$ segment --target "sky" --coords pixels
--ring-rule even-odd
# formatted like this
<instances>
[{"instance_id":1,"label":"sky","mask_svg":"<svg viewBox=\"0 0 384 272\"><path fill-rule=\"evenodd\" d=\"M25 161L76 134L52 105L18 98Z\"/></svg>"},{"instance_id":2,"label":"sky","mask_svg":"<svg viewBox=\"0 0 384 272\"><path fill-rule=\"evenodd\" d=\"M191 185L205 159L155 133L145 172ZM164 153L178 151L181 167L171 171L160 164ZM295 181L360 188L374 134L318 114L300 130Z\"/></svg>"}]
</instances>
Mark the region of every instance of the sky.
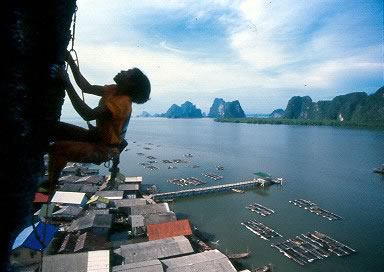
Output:
<instances>
[{"instance_id":1,"label":"sky","mask_svg":"<svg viewBox=\"0 0 384 272\"><path fill-rule=\"evenodd\" d=\"M384 85L383 60L383 0L280 0L276 1L252 0L193 0L188 1L170 0L77 0L76 26L74 48L78 54L81 71L91 84L104 85L113 83L113 76L119 72L136 66L147 75L151 83L151 100L142 105L133 104L133 115L146 111L150 113L164 113L173 104L180 105L188 100L207 113L215 97L230 101L239 100L246 114L269 113L278 108L285 108L290 97L309 95L314 101L329 100L338 95L361 91L371 94ZM67 98L63 108L63 115L68 116L76 114ZM99 97L85 95L85 101L92 106L96 106Z\"/></svg>"}]
</instances>

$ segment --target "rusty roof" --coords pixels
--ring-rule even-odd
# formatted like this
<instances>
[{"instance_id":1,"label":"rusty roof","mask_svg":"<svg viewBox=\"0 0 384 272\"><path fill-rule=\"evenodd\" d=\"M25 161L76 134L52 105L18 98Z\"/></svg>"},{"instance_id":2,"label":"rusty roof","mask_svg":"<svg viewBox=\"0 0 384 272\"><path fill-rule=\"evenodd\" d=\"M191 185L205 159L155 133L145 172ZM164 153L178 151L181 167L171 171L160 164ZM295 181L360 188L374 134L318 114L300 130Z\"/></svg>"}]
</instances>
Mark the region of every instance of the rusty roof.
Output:
<instances>
[{"instance_id":1,"label":"rusty roof","mask_svg":"<svg viewBox=\"0 0 384 272\"><path fill-rule=\"evenodd\" d=\"M180 220L155 224L151 224L147 225L147 234L148 238L150 241L155 240L178 236L182 236L191 235L192 233L190 226L189 220L185 219L184 220Z\"/></svg>"}]
</instances>

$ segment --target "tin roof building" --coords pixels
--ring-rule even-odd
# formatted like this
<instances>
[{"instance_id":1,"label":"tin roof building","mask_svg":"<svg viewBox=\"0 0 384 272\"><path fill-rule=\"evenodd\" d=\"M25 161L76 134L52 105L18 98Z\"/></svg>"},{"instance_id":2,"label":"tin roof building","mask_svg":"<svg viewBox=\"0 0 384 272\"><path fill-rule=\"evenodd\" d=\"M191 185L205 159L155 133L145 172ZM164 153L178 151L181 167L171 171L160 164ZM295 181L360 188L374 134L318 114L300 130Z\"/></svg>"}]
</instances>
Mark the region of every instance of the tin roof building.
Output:
<instances>
[{"instance_id":1,"label":"tin roof building","mask_svg":"<svg viewBox=\"0 0 384 272\"><path fill-rule=\"evenodd\" d=\"M178 256L193 253L193 249L188 239L183 236L175 237L145 242L134 244L123 245L118 249L114 252L124 258L124 264L136 263L146 261L160 259L174 256Z\"/></svg>"},{"instance_id":2,"label":"tin roof building","mask_svg":"<svg viewBox=\"0 0 384 272\"><path fill-rule=\"evenodd\" d=\"M192 272L196 271L213 272L235 272L237 271L234 267L230 261L224 254L217 250L211 250L200 253L174 258L163 260L161 260L165 268L165 272Z\"/></svg>"},{"instance_id":3,"label":"tin roof building","mask_svg":"<svg viewBox=\"0 0 384 272\"><path fill-rule=\"evenodd\" d=\"M164 272L163 267L160 261L158 260L150 260L152 261L147 261L129 264L122 265L113 267L112 272Z\"/></svg>"},{"instance_id":4,"label":"tin roof building","mask_svg":"<svg viewBox=\"0 0 384 272\"><path fill-rule=\"evenodd\" d=\"M130 215L143 215L155 213L159 213L168 212L170 211L168 203L156 203L158 204L142 205L138 206L134 206L130 207Z\"/></svg>"},{"instance_id":5,"label":"tin roof building","mask_svg":"<svg viewBox=\"0 0 384 272\"><path fill-rule=\"evenodd\" d=\"M189 220L185 219L186 220L181 220L166 222L158 224L151 224L146 226L147 228L147 234L148 238L150 241L162 239L172 237L184 235L184 236L191 235L192 231L190 227Z\"/></svg>"},{"instance_id":6,"label":"tin roof building","mask_svg":"<svg viewBox=\"0 0 384 272\"><path fill-rule=\"evenodd\" d=\"M109 250L100 250L98 251L91 251L82 253L50 255L43 258L42 268L42 272L66 272L70 271L75 272L110 272L110 255Z\"/></svg>"},{"instance_id":7,"label":"tin roof building","mask_svg":"<svg viewBox=\"0 0 384 272\"><path fill-rule=\"evenodd\" d=\"M74 205L84 206L88 200L85 193L76 192L72 192L56 191L51 201L53 203L61 204Z\"/></svg>"}]
</instances>

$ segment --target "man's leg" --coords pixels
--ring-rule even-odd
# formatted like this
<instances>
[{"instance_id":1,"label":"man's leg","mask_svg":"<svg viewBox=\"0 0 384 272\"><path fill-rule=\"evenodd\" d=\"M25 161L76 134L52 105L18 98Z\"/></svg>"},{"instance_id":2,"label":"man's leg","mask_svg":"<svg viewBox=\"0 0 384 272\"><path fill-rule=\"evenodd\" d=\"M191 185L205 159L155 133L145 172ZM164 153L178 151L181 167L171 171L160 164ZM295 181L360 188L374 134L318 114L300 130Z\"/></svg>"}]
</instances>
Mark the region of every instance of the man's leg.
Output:
<instances>
[{"instance_id":1,"label":"man's leg","mask_svg":"<svg viewBox=\"0 0 384 272\"><path fill-rule=\"evenodd\" d=\"M115 156L119 154L119 150L116 148L112 148L101 144L97 144L85 142L62 141L58 141L50 146L49 154L48 177L48 182L51 184L56 184L61 172L65 166L69 162L76 162L89 163L100 164L111 159Z\"/></svg>"},{"instance_id":2,"label":"man's leg","mask_svg":"<svg viewBox=\"0 0 384 272\"><path fill-rule=\"evenodd\" d=\"M100 140L95 130L89 130L85 128L71 124L63 122L57 122L55 126L53 127L51 133L53 142L54 141L67 141L86 142L90 142L94 143Z\"/></svg>"}]
</instances>

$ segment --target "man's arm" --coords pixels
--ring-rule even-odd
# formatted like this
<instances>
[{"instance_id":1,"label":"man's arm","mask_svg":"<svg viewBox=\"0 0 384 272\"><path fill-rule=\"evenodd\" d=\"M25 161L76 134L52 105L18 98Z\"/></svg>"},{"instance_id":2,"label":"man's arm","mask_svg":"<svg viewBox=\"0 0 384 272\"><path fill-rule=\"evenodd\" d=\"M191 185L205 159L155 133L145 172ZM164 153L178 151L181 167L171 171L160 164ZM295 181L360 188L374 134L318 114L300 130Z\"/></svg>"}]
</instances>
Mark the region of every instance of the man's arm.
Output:
<instances>
[{"instance_id":1,"label":"man's arm","mask_svg":"<svg viewBox=\"0 0 384 272\"><path fill-rule=\"evenodd\" d=\"M110 112L105 107L101 106L99 106L93 109L86 104L80 97L75 90L68 77L68 74L64 71L62 71L62 75L61 76L64 82L68 96L69 97L74 108L85 121L89 121L97 119L105 118L110 116Z\"/></svg>"},{"instance_id":2,"label":"man's arm","mask_svg":"<svg viewBox=\"0 0 384 272\"><path fill-rule=\"evenodd\" d=\"M84 93L93 94L93 95L102 96L103 88L102 86L95 85L91 85L81 73L78 66L77 66L70 53L67 50L67 62L71 69L74 78L77 84Z\"/></svg>"}]
</instances>

